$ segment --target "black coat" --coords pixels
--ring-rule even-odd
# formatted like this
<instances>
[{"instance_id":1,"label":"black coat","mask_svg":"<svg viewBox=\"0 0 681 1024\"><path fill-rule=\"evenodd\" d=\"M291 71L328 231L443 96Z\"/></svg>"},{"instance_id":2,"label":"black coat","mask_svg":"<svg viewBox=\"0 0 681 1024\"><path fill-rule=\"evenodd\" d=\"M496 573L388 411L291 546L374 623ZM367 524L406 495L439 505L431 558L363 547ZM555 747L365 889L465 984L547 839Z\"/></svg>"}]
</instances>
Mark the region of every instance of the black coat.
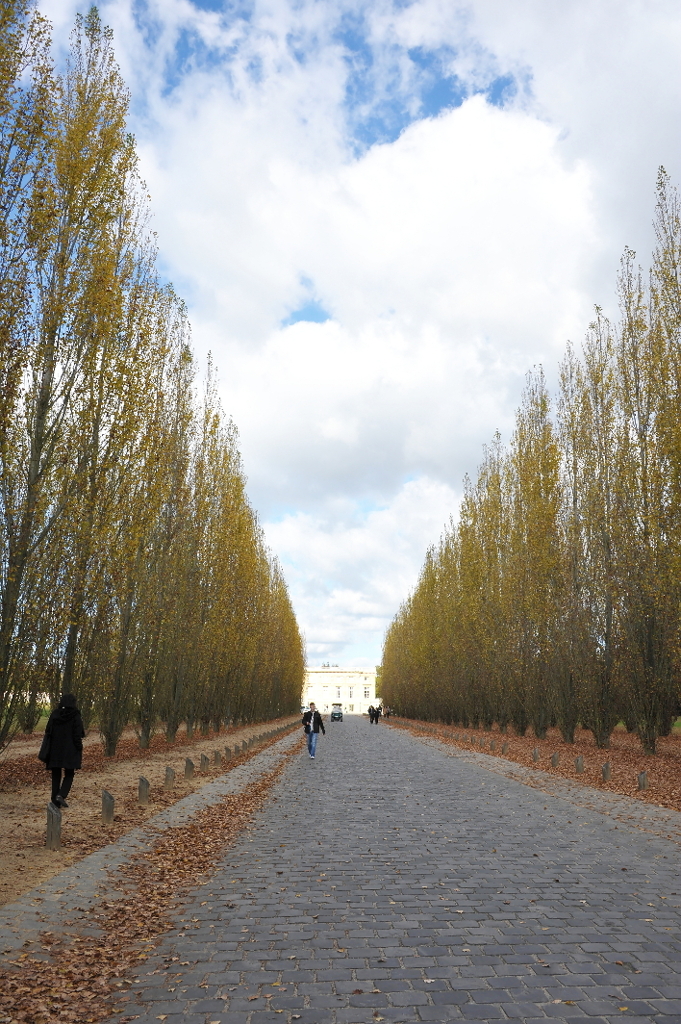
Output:
<instances>
[{"instance_id":1,"label":"black coat","mask_svg":"<svg viewBox=\"0 0 681 1024\"><path fill-rule=\"evenodd\" d=\"M303 715L302 722L306 733L310 732L312 726L312 731L316 733L320 731L325 735L325 731L321 715L318 710L315 710L313 720L311 710L307 710Z\"/></svg>"},{"instance_id":2,"label":"black coat","mask_svg":"<svg viewBox=\"0 0 681 1024\"><path fill-rule=\"evenodd\" d=\"M82 719L79 711L74 707L59 707L52 712L46 726L44 738L39 753L39 759L45 762L45 766L48 770L53 768L72 769L80 769L82 764L82 753L83 747L82 740L85 735Z\"/></svg>"}]
</instances>

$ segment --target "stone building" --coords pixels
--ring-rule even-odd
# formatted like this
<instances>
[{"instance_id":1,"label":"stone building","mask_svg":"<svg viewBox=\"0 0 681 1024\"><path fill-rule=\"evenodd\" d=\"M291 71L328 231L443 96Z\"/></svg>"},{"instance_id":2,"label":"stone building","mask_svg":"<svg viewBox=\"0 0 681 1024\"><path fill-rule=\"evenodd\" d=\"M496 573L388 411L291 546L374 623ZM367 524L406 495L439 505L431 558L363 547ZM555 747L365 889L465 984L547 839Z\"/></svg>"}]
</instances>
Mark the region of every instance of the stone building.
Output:
<instances>
[{"instance_id":1,"label":"stone building","mask_svg":"<svg viewBox=\"0 0 681 1024\"><path fill-rule=\"evenodd\" d=\"M344 669L335 667L307 669L303 691L303 702L306 707L313 701L322 714L329 714L333 703L340 703L345 714L364 714L370 705L375 705L379 702L376 696L376 672L372 669Z\"/></svg>"}]
</instances>

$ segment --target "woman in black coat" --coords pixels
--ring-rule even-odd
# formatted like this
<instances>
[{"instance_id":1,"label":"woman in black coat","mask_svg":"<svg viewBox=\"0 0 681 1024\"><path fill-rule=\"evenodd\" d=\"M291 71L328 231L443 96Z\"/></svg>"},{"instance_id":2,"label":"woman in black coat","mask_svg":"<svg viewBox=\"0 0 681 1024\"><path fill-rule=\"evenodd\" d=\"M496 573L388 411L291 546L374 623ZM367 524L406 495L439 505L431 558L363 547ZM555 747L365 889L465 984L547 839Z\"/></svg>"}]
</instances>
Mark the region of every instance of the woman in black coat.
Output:
<instances>
[{"instance_id":1,"label":"woman in black coat","mask_svg":"<svg viewBox=\"0 0 681 1024\"><path fill-rule=\"evenodd\" d=\"M82 741L85 735L82 719L76 704L76 697L71 694L64 694L61 698L58 706L51 714L46 727L43 742L38 756L45 764L46 769L52 773L52 788L51 803L60 808L68 807L66 800L73 782L75 770L80 769L82 764Z\"/></svg>"}]
</instances>

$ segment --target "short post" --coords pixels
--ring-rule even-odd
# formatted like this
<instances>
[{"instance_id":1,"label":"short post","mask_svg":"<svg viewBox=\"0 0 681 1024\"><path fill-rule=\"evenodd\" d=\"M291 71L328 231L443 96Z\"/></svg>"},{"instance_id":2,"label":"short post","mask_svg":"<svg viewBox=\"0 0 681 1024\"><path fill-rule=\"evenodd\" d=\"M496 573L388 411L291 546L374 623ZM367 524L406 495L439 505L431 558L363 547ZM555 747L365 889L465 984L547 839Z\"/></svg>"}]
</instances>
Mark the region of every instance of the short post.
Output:
<instances>
[{"instance_id":1,"label":"short post","mask_svg":"<svg viewBox=\"0 0 681 1024\"><path fill-rule=\"evenodd\" d=\"M507 741L502 744L502 751L501 751L503 755L507 754L509 749L509 745L508 741Z\"/></svg>"},{"instance_id":2,"label":"short post","mask_svg":"<svg viewBox=\"0 0 681 1024\"><path fill-rule=\"evenodd\" d=\"M611 778L611 767L610 762L606 762L602 767L602 777L603 781L609 781Z\"/></svg>"},{"instance_id":3,"label":"short post","mask_svg":"<svg viewBox=\"0 0 681 1024\"><path fill-rule=\"evenodd\" d=\"M648 783L647 771L643 771L638 774L638 790L646 790L649 788Z\"/></svg>"},{"instance_id":4,"label":"short post","mask_svg":"<svg viewBox=\"0 0 681 1024\"><path fill-rule=\"evenodd\" d=\"M584 757L581 755L574 760L575 768L576 772L579 774L583 773L584 769Z\"/></svg>"},{"instance_id":5,"label":"short post","mask_svg":"<svg viewBox=\"0 0 681 1024\"><path fill-rule=\"evenodd\" d=\"M496 739L495 741L494 739L490 741L490 750L495 752L496 748Z\"/></svg>"},{"instance_id":6,"label":"short post","mask_svg":"<svg viewBox=\"0 0 681 1024\"><path fill-rule=\"evenodd\" d=\"M102 822L106 824L114 823L114 816L115 800L112 794L105 789L102 789Z\"/></svg>"},{"instance_id":7,"label":"short post","mask_svg":"<svg viewBox=\"0 0 681 1024\"><path fill-rule=\"evenodd\" d=\"M184 775L185 779L189 779L193 778L194 774L195 767L194 763L190 758L186 758L185 763Z\"/></svg>"},{"instance_id":8,"label":"short post","mask_svg":"<svg viewBox=\"0 0 681 1024\"><path fill-rule=\"evenodd\" d=\"M222 765L222 753L218 750L214 750L213 756L214 764L218 766Z\"/></svg>"},{"instance_id":9,"label":"short post","mask_svg":"<svg viewBox=\"0 0 681 1024\"><path fill-rule=\"evenodd\" d=\"M164 789L167 791L173 790L174 786L175 778L175 771L170 767L166 767L165 774Z\"/></svg>"},{"instance_id":10,"label":"short post","mask_svg":"<svg viewBox=\"0 0 681 1024\"><path fill-rule=\"evenodd\" d=\"M56 851L61 848L61 810L50 802L47 807L46 849Z\"/></svg>"},{"instance_id":11,"label":"short post","mask_svg":"<svg viewBox=\"0 0 681 1024\"><path fill-rule=\"evenodd\" d=\"M532 755L533 759L535 762L539 761L540 757L539 747L535 747L532 751Z\"/></svg>"},{"instance_id":12,"label":"short post","mask_svg":"<svg viewBox=\"0 0 681 1024\"><path fill-rule=\"evenodd\" d=\"M232 756L232 751L230 747L226 745L225 750L225 757L227 761L231 760Z\"/></svg>"},{"instance_id":13,"label":"short post","mask_svg":"<svg viewBox=\"0 0 681 1024\"><path fill-rule=\"evenodd\" d=\"M210 763L209 759L205 754L201 754L200 763L200 767L201 771L206 771L210 767Z\"/></svg>"},{"instance_id":14,"label":"short post","mask_svg":"<svg viewBox=\"0 0 681 1024\"><path fill-rule=\"evenodd\" d=\"M551 766L555 768L559 765L560 760L560 756L558 752L553 752L551 759Z\"/></svg>"},{"instance_id":15,"label":"short post","mask_svg":"<svg viewBox=\"0 0 681 1024\"><path fill-rule=\"evenodd\" d=\"M142 805L148 805L149 801L149 795L150 785L148 780L144 777L139 777L138 794L138 802Z\"/></svg>"}]
</instances>

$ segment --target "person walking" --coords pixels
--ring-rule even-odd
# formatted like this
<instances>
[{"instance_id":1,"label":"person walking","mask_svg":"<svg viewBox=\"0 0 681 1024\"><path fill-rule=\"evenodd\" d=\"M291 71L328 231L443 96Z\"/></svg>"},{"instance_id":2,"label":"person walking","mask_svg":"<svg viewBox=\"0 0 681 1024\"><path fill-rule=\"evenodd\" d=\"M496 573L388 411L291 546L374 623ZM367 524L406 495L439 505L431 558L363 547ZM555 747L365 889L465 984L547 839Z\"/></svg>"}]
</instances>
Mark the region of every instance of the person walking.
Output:
<instances>
[{"instance_id":1,"label":"person walking","mask_svg":"<svg viewBox=\"0 0 681 1024\"><path fill-rule=\"evenodd\" d=\"M81 769L82 761L83 739L85 735L82 719L73 694L64 694L60 699L59 705L50 715L38 757L52 774L51 802L58 808L68 808L66 798L70 792L76 770Z\"/></svg>"},{"instance_id":2,"label":"person walking","mask_svg":"<svg viewBox=\"0 0 681 1024\"><path fill-rule=\"evenodd\" d=\"M307 741L309 756L314 760L319 732L320 730L325 736L325 731L323 721L321 715L312 701L309 708L311 709L304 713L302 720Z\"/></svg>"},{"instance_id":3,"label":"person walking","mask_svg":"<svg viewBox=\"0 0 681 1024\"><path fill-rule=\"evenodd\" d=\"M380 717L383 710L381 704L374 709L374 720L375 724L379 724Z\"/></svg>"},{"instance_id":4,"label":"person walking","mask_svg":"<svg viewBox=\"0 0 681 1024\"><path fill-rule=\"evenodd\" d=\"M375 709L373 705L370 705L368 709L370 724L374 724Z\"/></svg>"}]
</instances>

